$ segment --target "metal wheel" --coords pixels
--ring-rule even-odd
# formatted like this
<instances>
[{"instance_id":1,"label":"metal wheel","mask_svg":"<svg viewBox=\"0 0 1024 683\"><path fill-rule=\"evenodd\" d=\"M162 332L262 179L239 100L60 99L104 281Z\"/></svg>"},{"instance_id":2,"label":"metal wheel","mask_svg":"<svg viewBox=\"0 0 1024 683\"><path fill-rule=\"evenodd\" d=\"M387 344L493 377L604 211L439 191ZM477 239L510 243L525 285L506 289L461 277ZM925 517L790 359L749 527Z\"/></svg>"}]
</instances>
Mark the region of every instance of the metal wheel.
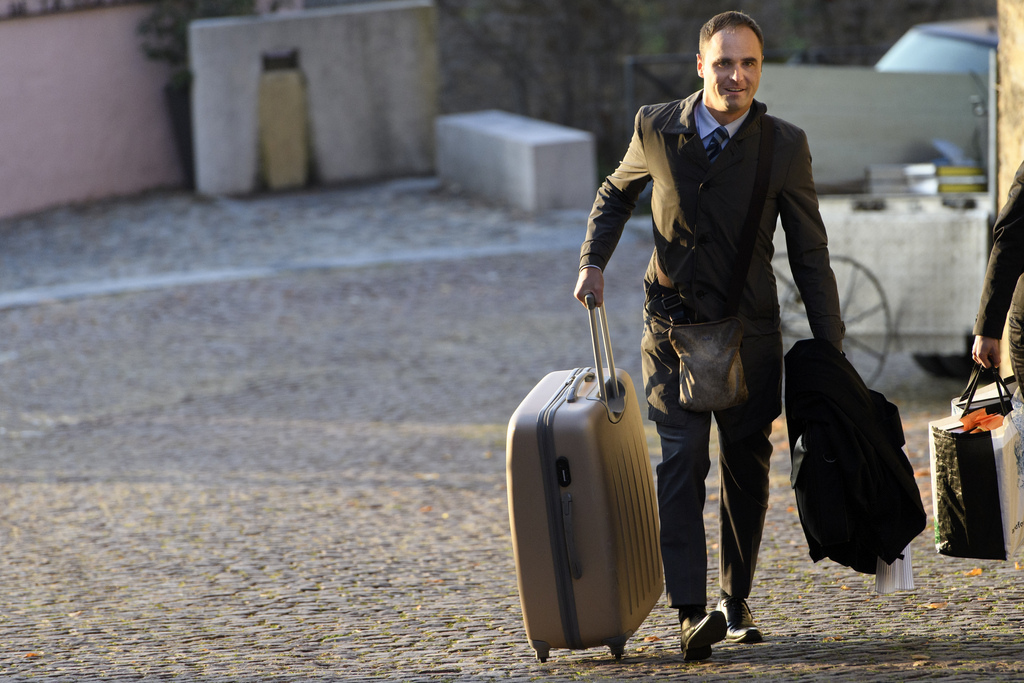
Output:
<instances>
[{"instance_id":1,"label":"metal wheel","mask_svg":"<svg viewBox=\"0 0 1024 683\"><path fill-rule=\"evenodd\" d=\"M852 258L839 255L831 255L831 264L837 280L841 314L846 327L846 335L843 346L845 354L868 386L872 385L881 375L893 339L893 328L891 314L885 293L879 281L869 269ZM779 254L777 264L782 267L775 272L778 283L784 349L788 350L797 340L812 338L802 298L791 278L785 254Z\"/></svg>"}]
</instances>

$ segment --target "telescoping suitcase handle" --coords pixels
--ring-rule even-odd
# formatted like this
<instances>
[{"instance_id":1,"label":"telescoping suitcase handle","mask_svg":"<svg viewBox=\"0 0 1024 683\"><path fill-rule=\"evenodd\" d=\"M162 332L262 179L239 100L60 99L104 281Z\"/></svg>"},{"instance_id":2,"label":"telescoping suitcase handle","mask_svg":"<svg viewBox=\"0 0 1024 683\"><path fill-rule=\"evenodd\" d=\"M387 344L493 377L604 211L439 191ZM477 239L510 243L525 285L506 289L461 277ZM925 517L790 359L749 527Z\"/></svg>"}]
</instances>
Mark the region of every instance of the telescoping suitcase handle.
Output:
<instances>
[{"instance_id":1,"label":"telescoping suitcase handle","mask_svg":"<svg viewBox=\"0 0 1024 683\"><path fill-rule=\"evenodd\" d=\"M615 368L607 320L603 304L598 307L594 294L588 292L585 296L585 302L589 312L596 370L598 376L600 397L610 408L610 400L607 394L609 387L604 378L601 345L602 339L610 375L609 380L610 384L611 398L616 400L619 396L619 389L617 376Z\"/></svg>"}]
</instances>

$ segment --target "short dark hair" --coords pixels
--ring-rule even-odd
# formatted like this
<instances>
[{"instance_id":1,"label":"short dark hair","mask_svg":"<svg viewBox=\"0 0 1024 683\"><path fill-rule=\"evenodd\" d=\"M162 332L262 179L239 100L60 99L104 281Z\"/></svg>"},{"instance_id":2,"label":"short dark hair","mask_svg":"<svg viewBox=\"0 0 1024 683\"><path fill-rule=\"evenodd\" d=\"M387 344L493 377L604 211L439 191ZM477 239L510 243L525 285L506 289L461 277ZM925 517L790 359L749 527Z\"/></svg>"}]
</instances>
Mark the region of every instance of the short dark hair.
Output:
<instances>
[{"instance_id":1,"label":"short dark hair","mask_svg":"<svg viewBox=\"0 0 1024 683\"><path fill-rule=\"evenodd\" d=\"M764 37L761 29L753 18L743 12L735 11L727 11L714 16L704 24L700 31L699 40L699 52L703 54L706 45L715 34L725 29L732 28L746 27L752 30L758 39L763 53L764 47Z\"/></svg>"}]
</instances>

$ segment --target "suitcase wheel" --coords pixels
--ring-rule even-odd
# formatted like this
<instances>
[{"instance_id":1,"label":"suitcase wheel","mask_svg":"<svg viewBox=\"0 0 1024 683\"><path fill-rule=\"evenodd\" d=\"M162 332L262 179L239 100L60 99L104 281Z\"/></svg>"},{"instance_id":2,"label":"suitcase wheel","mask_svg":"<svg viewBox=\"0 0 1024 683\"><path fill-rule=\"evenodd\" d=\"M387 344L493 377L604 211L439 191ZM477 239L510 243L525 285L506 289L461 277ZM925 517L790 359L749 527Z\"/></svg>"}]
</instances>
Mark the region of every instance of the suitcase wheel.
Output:
<instances>
[{"instance_id":1,"label":"suitcase wheel","mask_svg":"<svg viewBox=\"0 0 1024 683\"><path fill-rule=\"evenodd\" d=\"M623 656L624 652L624 646L620 645L611 645L610 648L612 654L616 660L621 660Z\"/></svg>"},{"instance_id":2,"label":"suitcase wheel","mask_svg":"<svg viewBox=\"0 0 1024 683\"><path fill-rule=\"evenodd\" d=\"M531 641L531 644L535 650L537 658L540 663L545 663L547 660L549 655L550 649L549 645L543 641Z\"/></svg>"}]
</instances>

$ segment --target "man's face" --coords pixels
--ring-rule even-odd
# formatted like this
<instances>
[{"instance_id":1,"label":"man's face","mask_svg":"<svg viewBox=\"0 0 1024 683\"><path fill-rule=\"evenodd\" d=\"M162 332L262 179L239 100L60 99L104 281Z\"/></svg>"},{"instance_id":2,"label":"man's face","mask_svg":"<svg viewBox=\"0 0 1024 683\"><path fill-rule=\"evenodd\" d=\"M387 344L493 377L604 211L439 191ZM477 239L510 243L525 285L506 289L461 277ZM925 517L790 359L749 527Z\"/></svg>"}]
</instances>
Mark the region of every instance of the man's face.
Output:
<instances>
[{"instance_id":1,"label":"man's face","mask_svg":"<svg viewBox=\"0 0 1024 683\"><path fill-rule=\"evenodd\" d=\"M755 33L748 26L726 28L714 34L705 46L703 53L697 56L698 75L704 80L704 104L715 119L721 124L732 122L747 112L758 88L761 72L763 54L761 45Z\"/></svg>"}]
</instances>

